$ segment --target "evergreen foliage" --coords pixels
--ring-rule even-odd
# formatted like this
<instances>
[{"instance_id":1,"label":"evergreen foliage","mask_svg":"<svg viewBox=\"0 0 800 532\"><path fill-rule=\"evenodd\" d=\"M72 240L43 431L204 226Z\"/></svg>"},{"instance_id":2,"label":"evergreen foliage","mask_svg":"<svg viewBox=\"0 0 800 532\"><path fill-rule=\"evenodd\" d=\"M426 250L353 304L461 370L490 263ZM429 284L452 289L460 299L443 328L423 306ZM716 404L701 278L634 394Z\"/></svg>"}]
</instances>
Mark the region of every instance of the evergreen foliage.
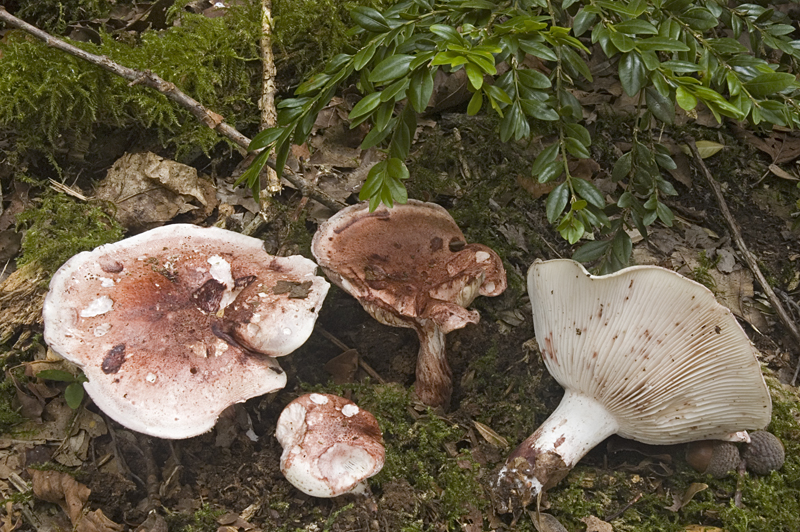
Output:
<instances>
[{"instance_id":1,"label":"evergreen foliage","mask_svg":"<svg viewBox=\"0 0 800 532\"><path fill-rule=\"evenodd\" d=\"M342 83L357 75L362 98L350 112L351 128L369 122L372 127L361 147L386 146L389 159L373 167L359 196L373 207L407 201L404 180L410 177L406 164L419 113L425 112L433 92L435 72L465 70L472 96L466 111L473 115L485 110L502 118L497 133L503 142L530 138L531 123L549 123L558 140L541 152L531 165L531 174L543 183L560 181L546 199L547 218L570 243L575 243L588 231L608 236L583 246L574 256L577 261L598 261L602 274L626 266L632 247L626 229L635 228L644 236L655 219L671 226L674 215L662 200L677 192L661 171L676 168L667 148L643 132L674 122L676 104L692 117L702 103L720 122L725 117L761 125L797 126L800 122L800 84L796 79L800 57L800 40L793 40L794 27L788 17L775 9L754 4L727 5L710 0L695 3L690 0L532 0L493 2L486 0L403 0L382 11L362 5L351 12L362 45L353 53L336 55L323 71L309 78L287 99L279 104L279 125L255 136L251 149L265 148L242 179L253 187L269 154L274 152L278 169L284 166L291 145L304 143L318 114ZM600 53L614 65L624 93L638 101L632 147L613 167L612 179L626 183L626 191L608 204L603 194L591 183L570 174L568 161L591 157L591 135L583 123L583 108L571 90L593 81L586 57ZM544 67L531 68L531 57Z\"/></svg>"}]
</instances>

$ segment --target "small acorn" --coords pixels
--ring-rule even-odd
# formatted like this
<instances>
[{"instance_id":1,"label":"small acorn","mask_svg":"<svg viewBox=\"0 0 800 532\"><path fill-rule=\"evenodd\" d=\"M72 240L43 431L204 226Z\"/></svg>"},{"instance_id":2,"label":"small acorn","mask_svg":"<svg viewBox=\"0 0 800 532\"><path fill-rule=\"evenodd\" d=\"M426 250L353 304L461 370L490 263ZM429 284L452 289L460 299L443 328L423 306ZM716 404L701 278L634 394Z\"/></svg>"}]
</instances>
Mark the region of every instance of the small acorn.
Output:
<instances>
[{"instance_id":1,"label":"small acorn","mask_svg":"<svg viewBox=\"0 0 800 532\"><path fill-rule=\"evenodd\" d=\"M709 474L715 478L724 478L731 471L736 469L739 465L741 460L738 448L734 443L716 440L704 440L688 443L686 450L686 460L697 471L704 474Z\"/></svg>"},{"instance_id":2,"label":"small acorn","mask_svg":"<svg viewBox=\"0 0 800 532\"><path fill-rule=\"evenodd\" d=\"M780 469L783 465L785 460L785 451L782 442L775 436L771 433L764 431L755 431L750 433L750 442L746 444L742 456L745 461L747 470L753 473L761 475L768 475L771 471Z\"/></svg>"}]
</instances>

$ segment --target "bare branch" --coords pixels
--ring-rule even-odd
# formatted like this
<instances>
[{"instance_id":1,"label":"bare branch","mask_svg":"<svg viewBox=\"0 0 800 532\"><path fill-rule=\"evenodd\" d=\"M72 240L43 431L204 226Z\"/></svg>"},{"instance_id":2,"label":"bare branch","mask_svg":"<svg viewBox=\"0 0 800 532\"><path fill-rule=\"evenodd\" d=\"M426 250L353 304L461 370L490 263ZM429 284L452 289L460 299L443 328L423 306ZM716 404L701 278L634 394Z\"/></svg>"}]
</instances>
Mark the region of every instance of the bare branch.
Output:
<instances>
[{"instance_id":1,"label":"bare branch","mask_svg":"<svg viewBox=\"0 0 800 532\"><path fill-rule=\"evenodd\" d=\"M224 122L224 118L181 91L172 83L149 71L140 71L123 66L104 56L95 55L59 39L36 27L8 13L4 6L0 6L0 20L11 26L22 30L41 40L48 46L62 51L90 63L130 81L132 85L143 85L161 92L168 98L186 109L202 123L240 146L243 153L247 152L251 140L232 126ZM300 176L287 167L284 171L284 177L298 189L301 193L335 211L345 206L317 188L310 185ZM271 168L275 169L275 161L271 158L267 163Z\"/></svg>"},{"instance_id":2,"label":"bare branch","mask_svg":"<svg viewBox=\"0 0 800 532\"><path fill-rule=\"evenodd\" d=\"M720 187L701 157L693 139L689 138L687 143L693 154L695 161L709 184L720 207L722 213L731 232L733 239L751 271L767 297L771 305L782 322L799 345L800 343L800 331L785 309L758 266L757 259L747 247L740 230L727 205ZM797 377L798 371L795 371L793 382ZM797 366L800 371L800 359Z\"/></svg>"}]
</instances>

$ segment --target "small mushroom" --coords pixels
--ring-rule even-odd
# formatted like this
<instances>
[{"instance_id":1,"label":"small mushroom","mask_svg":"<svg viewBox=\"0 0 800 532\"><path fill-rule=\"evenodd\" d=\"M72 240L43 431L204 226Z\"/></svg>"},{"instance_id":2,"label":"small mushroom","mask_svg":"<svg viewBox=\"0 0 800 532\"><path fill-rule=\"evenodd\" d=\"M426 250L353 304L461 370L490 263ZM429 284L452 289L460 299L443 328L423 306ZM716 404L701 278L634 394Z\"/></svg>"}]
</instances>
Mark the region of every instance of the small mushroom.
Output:
<instances>
[{"instance_id":1,"label":"small mushroom","mask_svg":"<svg viewBox=\"0 0 800 532\"><path fill-rule=\"evenodd\" d=\"M736 470L740 463L741 459L738 447L734 443L716 440L703 440L701 441L691 442L687 445L686 452L686 460L695 470L703 474L708 474L717 479L726 477L729 472Z\"/></svg>"},{"instance_id":2,"label":"small mushroom","mask_svg":"<svg viewBox=\"0 0 800 532\"><path fill-rule=\"evenodd\" d=\"M767 475L772 471L781 469L785 460L785 451L782 442L775 436L771 433L764 431L755 431L750 433L750 442L746 443L742 457L745 461L746 469L751 472L760 475Z\"/></svg>"},{"instance_id":3,"label":"small mushroom","mask_svg":"<svg viewBox=\"0 0 800 532\"><path fill-rule=\"evenodd\" d=\"M315 274L316 264L303 257L272 257L264 251L260 240L222 229L178 224L158 228L72 257L54 274L44 306L45 339L55 352L80 366L88 378L85 389L100 409L126 427L152 436L177 439L195 436L211 429L220 413L229 405L282 388L287 378L274 358L292 352L308 339L330 284ZM301 294L292 294L291 287L302 287Z\"/></svg>"},{"instance_id":4,"label":"small mushroom","mask_svg":"<svg viewBox=\"0 0 800 532\"><path fill-rule=\"evenodd\" d=\"M366 479L378 473L384 465L385 453L381 431L373 415L345 398L329 394L310 393L297 398L284 409L279 418L276 429L276 437L283 449L280 463L281 471L290 483L302 492L315 497L331 498L348 493L367 493Z\"/></svg>"},{"instance_id":5,"label":"small mushroom","mask_svg":"<svg viewBox=\"0 0 800 532\"><path fill-rule=\"evenodd\" d=\"M710 290L669 270L653 266L633 266L605 276L592 276L579 264L569 260L536 261L528 272L528 288L533 311L535 334L547 369L566 390L562 401L550 417L512 453L495 482L493 494L498 511L516 511L534 500L538 494L556 484L589 450L612 434L655 445L674 444L706 439L741 441L748 439L743 430L763 428L770 420L771 400L752 344L728 309L718 304Z\"/></svg>"},{"instance_id":6,"label":"small mushroom","mask_svg":"<svg viewBox=\"0 0 800 532\"><path fill-rule=\"evenodd\" d=\"M463 234L447 211L437 204L411 200L390 208L382 206L371 213L367 202L345 208L320 225L312 241L312 252L325 273L331 280L356 298L371 315L383 324L414 329L418 334L420 345L417 362L415 392L426 405L448 407L452 391L452 373L446 358L445 335L449 332L479 321L479 312L465 309L478 295L497 296L506 289L505 271L498 255L488 247L478 244L466 244Z\"/></svg>"}]
</instances>

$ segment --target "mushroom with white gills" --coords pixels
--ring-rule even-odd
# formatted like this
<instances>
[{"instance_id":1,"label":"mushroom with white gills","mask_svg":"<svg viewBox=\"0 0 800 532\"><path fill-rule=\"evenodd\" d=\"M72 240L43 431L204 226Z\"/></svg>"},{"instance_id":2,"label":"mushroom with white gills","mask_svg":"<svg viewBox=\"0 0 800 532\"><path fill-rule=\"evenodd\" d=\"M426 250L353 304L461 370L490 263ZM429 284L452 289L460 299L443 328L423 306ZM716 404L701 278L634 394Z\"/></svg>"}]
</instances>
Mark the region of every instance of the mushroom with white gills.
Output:
<instances>
[{"instance_id":1,"label":"mushroom with white gills","mask_svg":"<svg viewBox=\"0 0 800 532\"><path fill-rule=\"evenodd\" d=\"M366 479L377 474L382 468L386 457L381 431L374 416L348 399L330 394L310 393L299 397L287 405L279 417L275 435L283 449L280 461L281 471L290 483L302 492L315 497L327 498L336 497L347 493L368 494Z\"/></svg>"},{"instance_id":2,"label":"mushroom with white gills","mask_svg":"<svg viewBox=\"0 0 800 532\"><path fill-rule=\"evenodd\" d=\"M716 302L713 294L705 287L670 270L654 266L633 266L605 276L591 276L580 264L569 260L535 261L528 271L528 285L536 337L546 368L566 390L560 404L548 419L512 453L493 484L494 503L499 512L518 511L562 479L587 452L613 433L648 444L675 444L704 439L747 441L746 429L760 429L770 423L771 400L752 344L729 310Z\"/></svg>"},{"instance_id":3,"label":"mushroom with white gills","mask_svg":"<svg viewBox=\"0 0 800 532\"><path fill-rule=\"evenodd\" d=\"M188 224L176 224L157 228L70 258L53 276L43 310L45 340L55 352L80 366L89 380L83 385L97 406L113 419L135 431L162 438L182 439L210 431L220 413L228 406L284 387L287 377L273 357L284 356L303 344L310 334L330 284L316 274L316 263L301 256L277 257L266 254L261 240L218 228L203 228Z\"/></svg>"},{"instance_id":4,"label":"mushroom with white gills","mask_svg":"<svg viewBox=\"0 0 800 532\"><path fill-rule=\"evenodd\" d=\"M390 208L382 206L371 212L368 203L364 202L345 208L320 225L313 238L311 250L323 271L332 281L357 299L372 316L383 324L414 329L419 337L420 345L417 361L415 391L421 401L430 406L448 408L452 390L452 373L446 357L445 334L479 320L479 312L465 309L478 295L497 296L506 289L506 274L501 259L492 249L480 244L467 244L463 234L447 210L437 204L410 199L406 204L397 204Z\"/></svg>"}]
</instances>

